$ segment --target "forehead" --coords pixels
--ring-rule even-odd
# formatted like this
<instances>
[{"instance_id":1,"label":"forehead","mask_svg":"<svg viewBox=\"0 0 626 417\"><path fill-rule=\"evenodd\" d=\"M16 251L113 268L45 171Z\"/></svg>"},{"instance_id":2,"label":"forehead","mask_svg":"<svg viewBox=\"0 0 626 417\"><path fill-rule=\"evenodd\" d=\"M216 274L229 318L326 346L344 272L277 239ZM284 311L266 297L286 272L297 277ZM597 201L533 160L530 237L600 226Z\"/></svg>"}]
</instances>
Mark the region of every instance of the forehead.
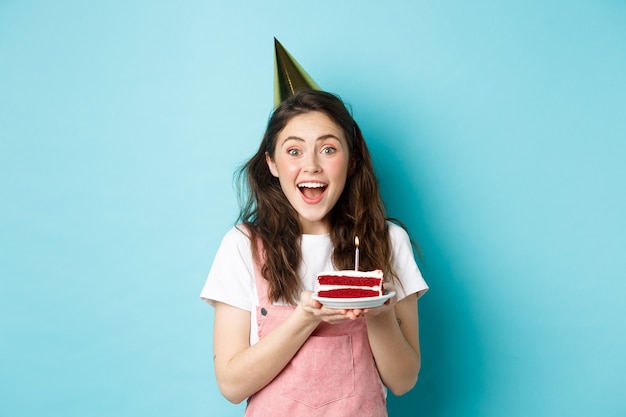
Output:
<instances>
[{"instance_id":1,"label":"forehead","mask_svg":"<svg viewBox=\"0 0 626 417\"><path fill-rule=\"evenodd\" d=\"M315 111L301 114L292 117L278 134L279 139L284 139L292 136L303 139L316 139L322 136L333 136L339 139L345 140L342 128L327 115L322 112Z\"/></svg>"}]
</instances>

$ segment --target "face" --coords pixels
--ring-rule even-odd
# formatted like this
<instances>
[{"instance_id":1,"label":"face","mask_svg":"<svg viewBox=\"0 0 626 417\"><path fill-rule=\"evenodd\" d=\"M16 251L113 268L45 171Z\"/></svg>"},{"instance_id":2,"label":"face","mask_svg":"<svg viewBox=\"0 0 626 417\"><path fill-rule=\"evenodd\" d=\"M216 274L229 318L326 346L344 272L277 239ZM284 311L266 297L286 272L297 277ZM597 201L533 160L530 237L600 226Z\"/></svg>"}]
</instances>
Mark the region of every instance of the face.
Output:
<instances>
[{"instance_id":1,"label":"face","mask_svg":"<svg viewBox=\"0 0 626 417\"><path fill-rule=\"evenodd\" d=\"M328 215L340 197L346 182L349 163L349 153L347 140L341 128L325 114L320 112L310 112L293 117L278 134L274 155L265 155L271 173L278 178L282 189L289 202L297 212L303 233L308 234L322 234L330 232Z\"/></svg>"}]
</instances>

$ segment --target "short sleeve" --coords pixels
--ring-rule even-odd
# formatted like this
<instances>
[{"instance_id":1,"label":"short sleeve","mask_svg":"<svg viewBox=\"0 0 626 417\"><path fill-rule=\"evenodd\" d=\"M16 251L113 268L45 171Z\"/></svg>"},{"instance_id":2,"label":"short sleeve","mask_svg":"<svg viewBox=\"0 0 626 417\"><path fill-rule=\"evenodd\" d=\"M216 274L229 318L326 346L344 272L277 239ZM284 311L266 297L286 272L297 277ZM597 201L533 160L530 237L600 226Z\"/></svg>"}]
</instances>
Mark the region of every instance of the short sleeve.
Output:
<instances>
[{"instance_id":1,"label":"short sleeve","mask_svg":"<svg viewBox=\"0 0 626 417\"><path fill-rule=\"evenodd\" d=\"M254 272L250 241L246 233L238 227L234 227L224 236L216 254L205 284L200 294L200 298L212 305L217 301L248 311L253 311L255 304L256 296L254 278Z\"/></svg>"},{"instance_id":2,"label":"short sleeve","mask_svg":"<svg viewBox=\"0 0 626 417\"><path fill-rule=\"evenodd\" d=\"M396 285L396 289L398 293L398 301L410 294L416 293L419 299L429 288L422 275L417 265L408 233L401 227L396 224L389 222L389 230L393 253L393 265L402 285Z\"/></svg>"}]
</instances>

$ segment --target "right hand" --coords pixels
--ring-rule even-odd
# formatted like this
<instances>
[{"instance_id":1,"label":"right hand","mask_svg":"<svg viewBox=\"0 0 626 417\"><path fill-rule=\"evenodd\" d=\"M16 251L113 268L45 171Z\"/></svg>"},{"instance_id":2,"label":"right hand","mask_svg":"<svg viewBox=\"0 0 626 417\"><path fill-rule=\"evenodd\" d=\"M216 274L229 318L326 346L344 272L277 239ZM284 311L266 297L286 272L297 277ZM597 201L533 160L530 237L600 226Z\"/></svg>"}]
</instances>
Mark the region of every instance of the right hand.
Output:
<instances>
[{"instance_id":1,"label":"right hand","mask_svg":"<svg viewBox=\"0 0 626 417\"><path fill-rule=\"evenodd\" d=\"M342 309L334 309L323 306L319 301L315 300L311 297L313 293L312 291L303 291L298 306L313 319L326 322L332 324L340 323L346 320L354 320L362 316L362 310Z\"/></svg>"}]
</instances>

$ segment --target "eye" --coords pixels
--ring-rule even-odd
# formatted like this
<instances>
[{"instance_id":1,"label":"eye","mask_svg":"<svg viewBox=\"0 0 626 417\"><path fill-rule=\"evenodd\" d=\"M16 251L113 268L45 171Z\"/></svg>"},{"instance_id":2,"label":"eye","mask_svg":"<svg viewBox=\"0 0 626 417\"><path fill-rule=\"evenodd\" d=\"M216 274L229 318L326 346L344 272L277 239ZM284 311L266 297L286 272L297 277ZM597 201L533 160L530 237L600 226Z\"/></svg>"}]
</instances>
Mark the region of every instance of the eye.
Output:
<instances>
[{"instance_id":1,"label":"eye","mask_svg":"<svg viewBox=\"0 0 626 417\"><path fill-rule=\"evenodd\" d=\"M291 148L287 150L287 153L291 156L297 156L301 153L299 149L295 148Z\"/></svg>"},{"instance_id":2,"label":"eye","mask_svg":"<svg viewBox=\"0 0 626 417\"><path fill-rule=\"evenodd\" d=\"M337 150L335 147L331 146L325 146L321 151L322 154L333 154L337 152Z\"/></svg>"}]
</instances>

